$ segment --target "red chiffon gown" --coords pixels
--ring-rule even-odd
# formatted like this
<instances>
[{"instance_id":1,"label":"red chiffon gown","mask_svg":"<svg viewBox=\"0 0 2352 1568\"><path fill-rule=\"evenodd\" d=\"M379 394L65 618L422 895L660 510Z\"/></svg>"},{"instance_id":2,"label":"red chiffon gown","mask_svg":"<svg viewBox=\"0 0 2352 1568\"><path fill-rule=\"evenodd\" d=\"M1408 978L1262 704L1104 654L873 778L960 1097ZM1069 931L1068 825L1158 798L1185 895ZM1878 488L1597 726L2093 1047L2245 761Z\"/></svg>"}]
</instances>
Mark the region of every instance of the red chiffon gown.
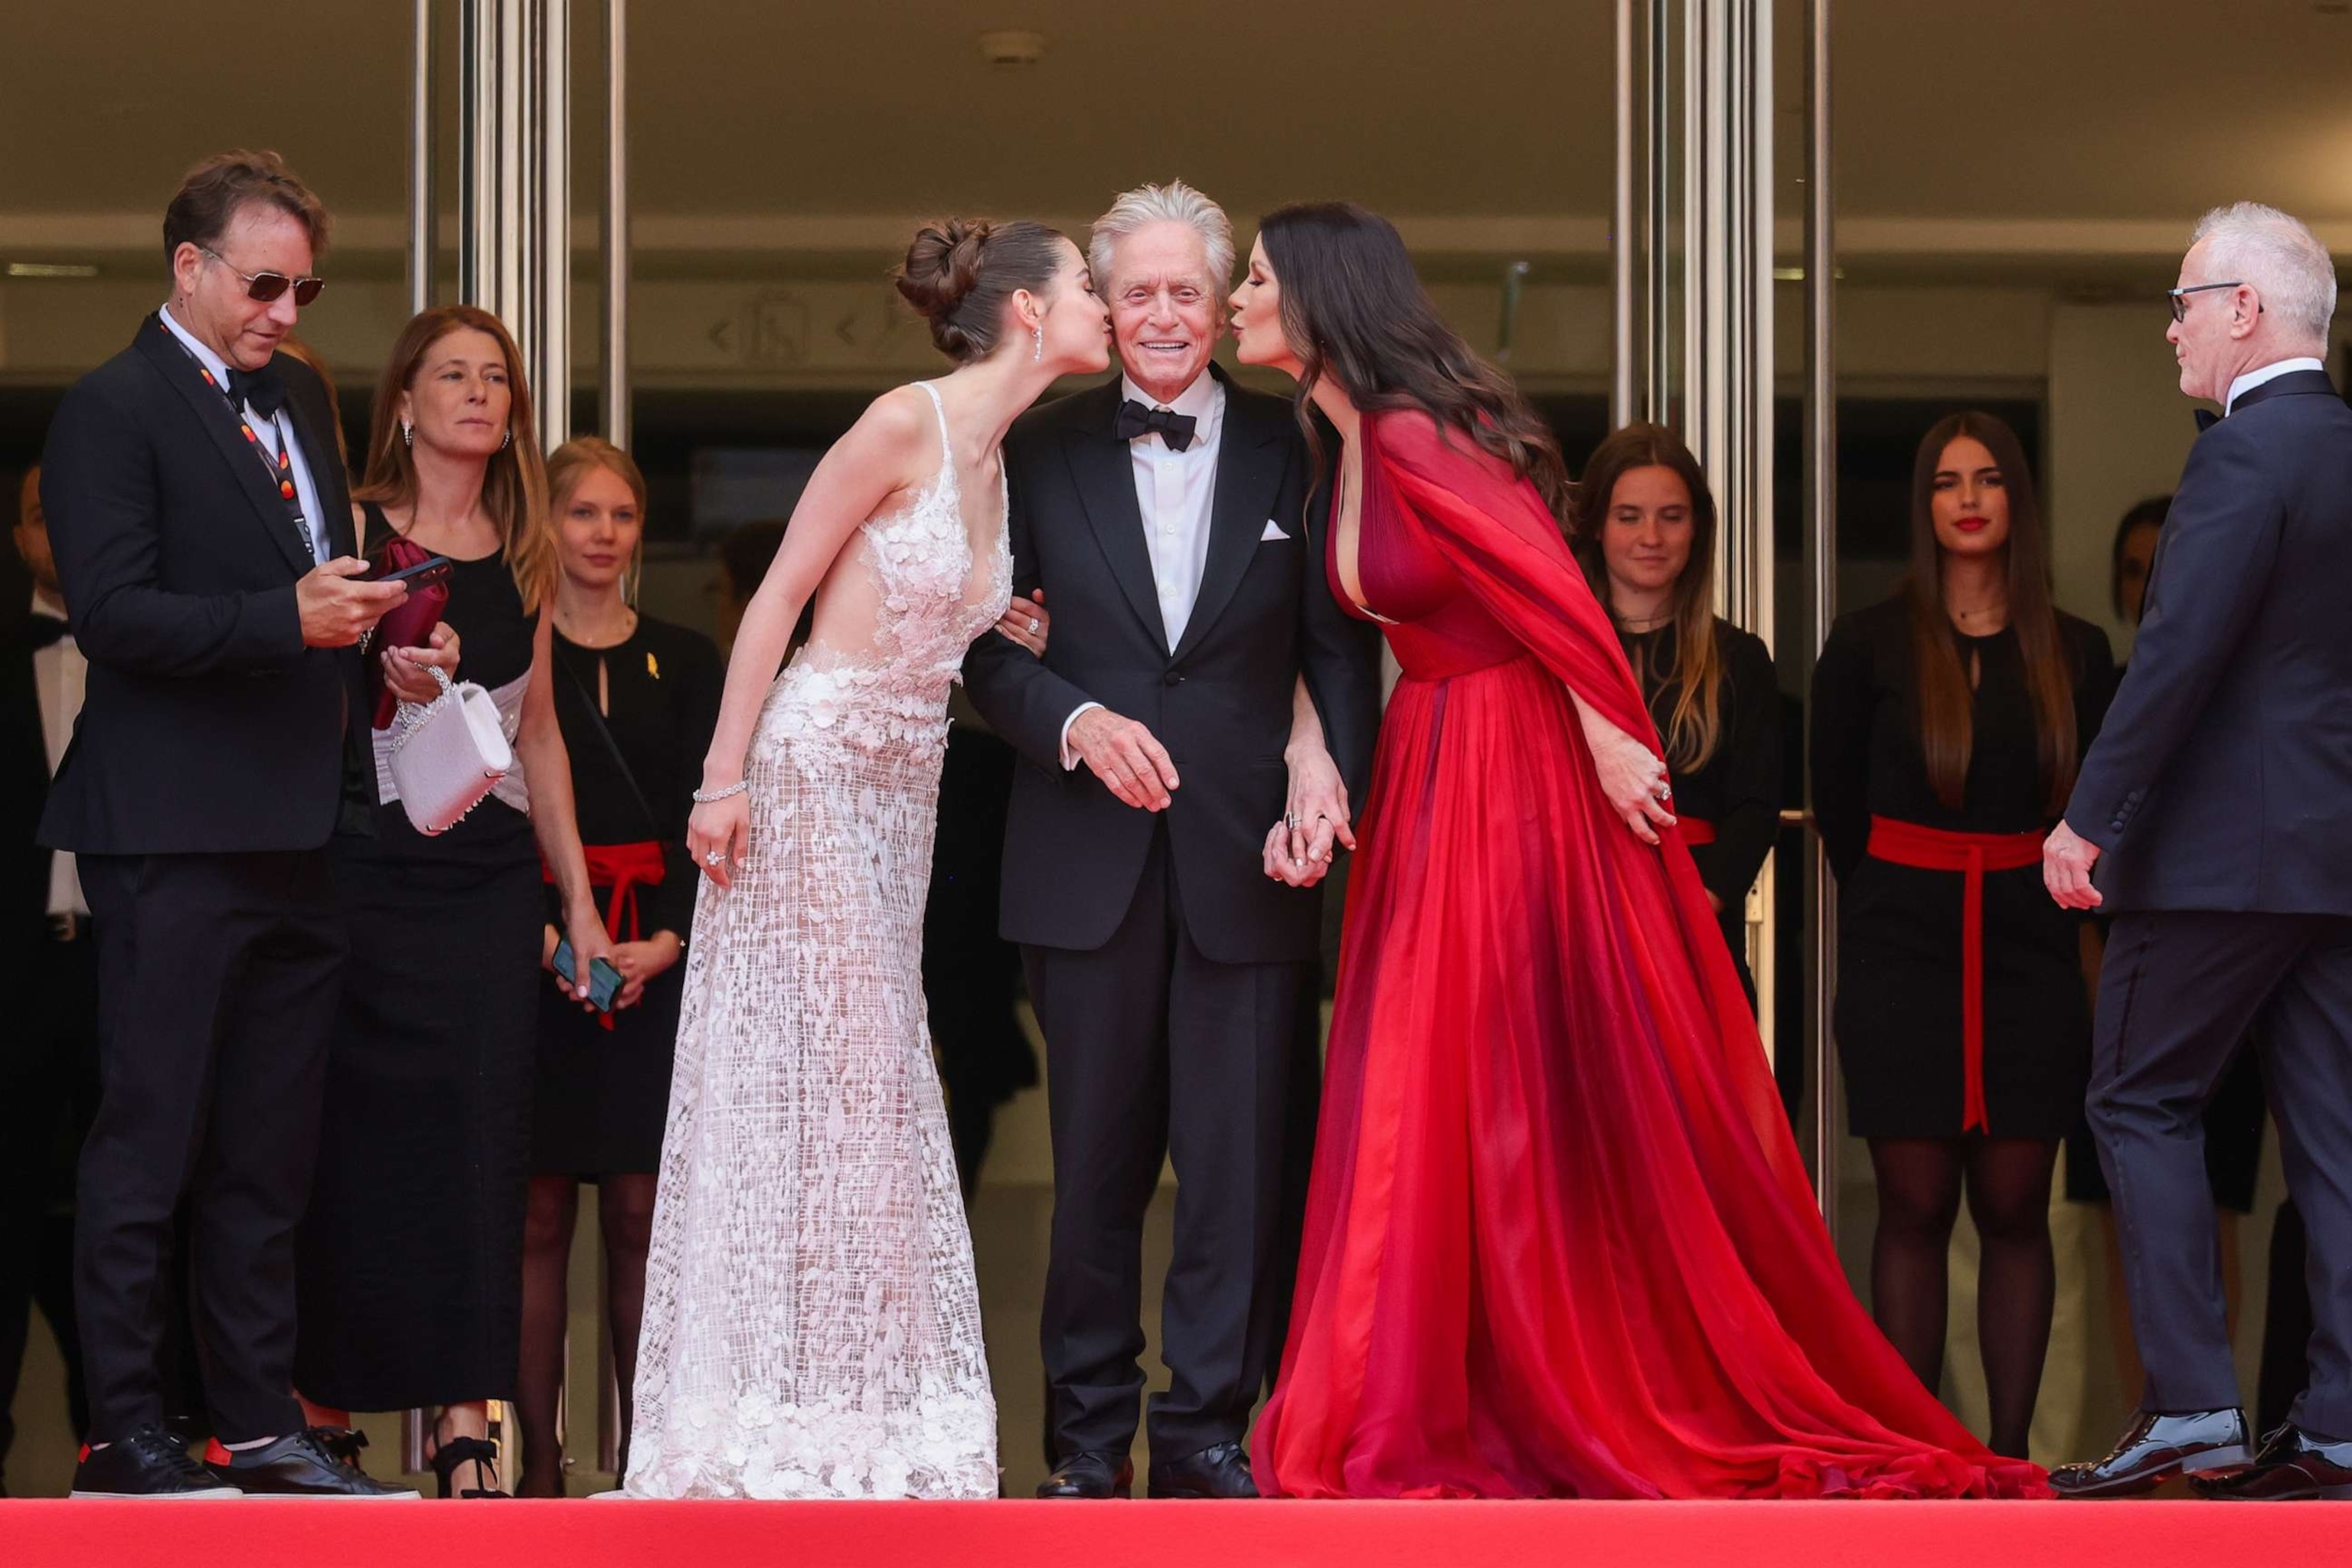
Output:
<instances>
[{"instance_id":1,"label":"red chiffon gown","mask_svg":"<svg viewBox=\"0 0 2352 1568\"><path fill-rule=\"evenodd\" d=\"M1292 1497L1672 1498L2046 1495L2039 1468L1992 1455L1924 1389L1854 1299L1813 1203L1740 984L1688 851L1672 830L1661 849L1642 844L1602 797L1569 691L1633 736L1655 735L1617 639L1534 487L1417 413L1365 418L1359 577L1404 673L1385 716L1350 877L1325 1092L1296 1296L1281 1373L1253 1445L1260 1490Z\"/></svg>"}]
</instances>

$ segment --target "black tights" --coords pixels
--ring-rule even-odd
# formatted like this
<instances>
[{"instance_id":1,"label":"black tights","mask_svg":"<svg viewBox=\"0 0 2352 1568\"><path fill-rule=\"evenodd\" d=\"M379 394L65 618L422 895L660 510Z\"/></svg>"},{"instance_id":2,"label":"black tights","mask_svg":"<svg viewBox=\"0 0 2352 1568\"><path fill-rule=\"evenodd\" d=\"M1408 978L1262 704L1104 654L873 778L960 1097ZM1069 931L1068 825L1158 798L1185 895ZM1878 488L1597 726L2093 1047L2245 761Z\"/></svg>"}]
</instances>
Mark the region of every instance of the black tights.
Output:
<instances>
[{"instance_id":1,"label":"black tights","mask_svg":"<svg viewBox=\"0 0 2352 1568\"><path fill-rule=\"evenodd\" d=\"M2047 1219L2057 1142L1972 1137L1944 1139L1872 1139L1870 1142L1880 1207L1873 1250L1872 1279L1875 1321L1931 1394L1939 1392L1947 1322L1948 1243L1964 1192L1981 1244L1977 1328L1990 1413L1990 1447L2002 1455L2023 1458L2048 1343L2054 1301L2054 1262Z\"/></svg>"},{"instance_id":2,"label":"black tights","mask_svg":"<svg viewBox=\"0 0 2352 1568\"><path fill-rule=\"evenodd\" d=\"M565 1379L566 1289L579 1196L579 1182L568 1177L533 1177L530 1186L523 1266L521 1340L517 1410L523 1443L523 1462L516 1496L556 1497L563 1494L562 1447L557 1434L557 1412ZM605 1176L599 1181L599 1216L606 1259L607 1308L620 1399L622 1466L625 1469L635 1371L656 1180L652 1173Z\"/></svg>"}]
</instances>

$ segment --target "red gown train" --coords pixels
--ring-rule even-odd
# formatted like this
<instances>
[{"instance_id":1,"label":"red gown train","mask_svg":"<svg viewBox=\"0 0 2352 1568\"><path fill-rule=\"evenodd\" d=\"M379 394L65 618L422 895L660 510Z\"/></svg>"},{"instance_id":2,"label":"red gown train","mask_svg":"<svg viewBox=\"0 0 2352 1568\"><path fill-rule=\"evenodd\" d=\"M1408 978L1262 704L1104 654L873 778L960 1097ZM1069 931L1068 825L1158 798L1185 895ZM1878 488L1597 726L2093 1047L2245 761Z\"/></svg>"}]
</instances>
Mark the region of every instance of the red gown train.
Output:
<instances>
[{"instance_id":1,"label":"red gown train","mask_svg":"<svg viewBox=\"0 0 2352 1568\"><path fill-rule=\"evenodd\" d=\"M1740 984L1686 847L1671 830L1662 850L1640 843L1601 795L1569 690L1631 735L1655 735L1617 639L1533 486L1416 413L1365 419L1360 579L1404 672L1384 721L1353 865L1304 1247L1281 1376L1255 1436L1256 1480L1267 1495L1350 1497L2030 1496L2047 1493L2042 1470L1990 1453L1923 1388L1855 1300L1818 1215Z\"/></svg>"}]
</instances>

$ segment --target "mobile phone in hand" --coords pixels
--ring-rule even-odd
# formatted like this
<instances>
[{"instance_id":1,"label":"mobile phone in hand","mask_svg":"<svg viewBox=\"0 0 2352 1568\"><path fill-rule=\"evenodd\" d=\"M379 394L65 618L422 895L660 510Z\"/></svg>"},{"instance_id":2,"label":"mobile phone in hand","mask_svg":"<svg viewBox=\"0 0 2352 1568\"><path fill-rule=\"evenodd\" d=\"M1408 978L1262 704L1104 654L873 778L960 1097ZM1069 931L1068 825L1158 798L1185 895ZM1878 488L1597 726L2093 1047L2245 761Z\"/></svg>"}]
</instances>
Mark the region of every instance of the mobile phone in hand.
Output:
<instances>
[{"instance_id":1,"label":"mobile phone in hand","mask_svg":"<svg viewBox=\"0 0 2352 1568\"><path fill-rule=\"evenodd\" d=\"M618 992L625 984L625 979L615 966L601 956L591 961L588 1002L600 1012L610 1013ZM576 984L576 956L568 939L560 941L551 962L556 973L568 984Z\"/></svg>"},{"instance_id":2,"label":"mobile phone in hand","mask_svg":"<svg viewBox=\"0 0 2352 1568\"><path fill-rule=\"evenodd\" d=\"M411 589L419 589L446 580L453 564L449 557L435 555L407 566L389 572L369 574L369 581L403 583Z\"/></svg>"}]
</instances>

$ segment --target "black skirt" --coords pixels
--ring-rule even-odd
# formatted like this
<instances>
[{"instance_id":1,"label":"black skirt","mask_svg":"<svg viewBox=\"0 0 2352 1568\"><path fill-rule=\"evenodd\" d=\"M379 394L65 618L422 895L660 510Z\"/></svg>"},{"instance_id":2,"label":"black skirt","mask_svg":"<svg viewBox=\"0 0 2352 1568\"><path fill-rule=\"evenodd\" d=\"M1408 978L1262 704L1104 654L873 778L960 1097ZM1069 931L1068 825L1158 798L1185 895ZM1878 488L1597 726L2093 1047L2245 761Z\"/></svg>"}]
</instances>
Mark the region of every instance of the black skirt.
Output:
<instances>
[{"instance_id":1,"label":"black skirt","mask_svg":"<svg viewBox=\"0 0 2352 1568\"><path fill-rule=\"evenodd\" d=\"M656 1172L663 1141L686 963L684 958L647 985L638 1005L614 1013L610 1031L578 1004L542 985L539 1004L537 1097L532 1126L531 1174L584 1178Z\"/></svg>"},{"instance_id":2,"label":"black skirt","mask_svg":"<svg viewBox=\"0 0 2352 1568\"><path fill-rule=\"evenodd\" d=\"M514 1395L520 1329L520 1289L538 1002L542 913L541 869L527 817L490 799L449 835L429 840L415 833L396 804L379 812L377 838L336 840L338 898L348 922L350 948L337 1033L331 1043L318 1173L299 1249L298 1392L320 1405L374 1412Z\"/></svg>"}]
</instances>

